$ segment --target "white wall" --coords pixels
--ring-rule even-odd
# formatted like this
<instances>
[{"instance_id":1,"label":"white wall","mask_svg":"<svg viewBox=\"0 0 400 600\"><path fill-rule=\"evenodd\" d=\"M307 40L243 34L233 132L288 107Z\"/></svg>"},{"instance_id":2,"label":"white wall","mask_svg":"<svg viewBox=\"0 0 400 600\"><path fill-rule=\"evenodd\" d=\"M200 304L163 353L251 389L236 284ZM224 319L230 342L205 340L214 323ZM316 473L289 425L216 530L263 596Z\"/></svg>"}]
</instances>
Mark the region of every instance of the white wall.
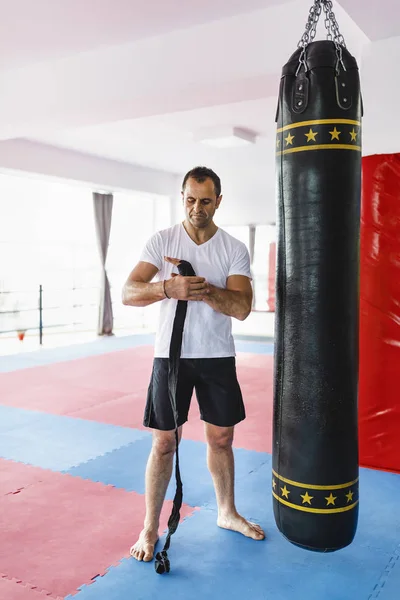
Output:
<instances>
[{"instance_id":1,"label":"white wall","mask_svg":"<svg viewBox=\"0 0 400 600\"><path fill-rule=\"evenodd\" d=\"M276 196L275 179L275 162L274 153L272 152L268 162L256 172L236 171L217 171L221 179L223 198L221 205L216 214L215 220L219 225L230 226L257 224L268 224L276 221L275 200ZM176 197L173 203L173 221L176 222L182 218L184 213L181 196L181 183L185 174L183 173L177 180Z\"/></svg>"},{"instance_id":2,"label":"white wall","mask_svg":"<svg viewBox=\"0 0 400 600\"><path fill-rule=\"evenodd\" d=\"M361 85L364 103L363 136L363 154L368 155L386 153L395 153L400 152L400 113L399 109L400 87L400 36L373 43L365 47L361 65Z\"/></svg>"}]
</instances>

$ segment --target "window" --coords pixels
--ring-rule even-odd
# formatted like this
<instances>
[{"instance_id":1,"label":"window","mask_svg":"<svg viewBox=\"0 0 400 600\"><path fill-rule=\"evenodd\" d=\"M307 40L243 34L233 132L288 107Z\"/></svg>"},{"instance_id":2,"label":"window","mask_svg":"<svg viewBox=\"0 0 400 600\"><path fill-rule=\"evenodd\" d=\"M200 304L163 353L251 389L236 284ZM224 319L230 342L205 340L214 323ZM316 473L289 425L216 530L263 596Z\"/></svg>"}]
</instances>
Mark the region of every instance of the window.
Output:
<instances>
[{"instance_id":1,"label":"window","mask_svg":"<svg viewBox=\"0 0 400 600\"><path fill-rule=\"evenodd\" d=\"M166 228L171 225L171 205L169 197L155 196L139 193L115 193L114 198L110 241L106 265L111 287L115 329L125 329L131 331L146 329L154 330L158 319L159 305L155 304L142 309L124 306L121 301L122 288L129 274L139 259L142 249L147 241L157 230Z\"/></svg>"},{"instance_id":2,"label":"window","mask_svg":"<svg viewBox=\"0 0 400 600\"><path fill-rule=\"evenodd\" d=\"M274 286L270 284L274 282L275 273L273 261L270 265L270 253L274 251L274 247L270 245L275 242L275 225L255 225L254 248L254 252L253 261L251 267L253 278L252 286L253 284L254 299L253 310L260 311L267 311L271 310L269 301L269 296ZM228 233L246 244L251 257L252 250L251 247L251 229L253 226L233 226L221 227Z\"/></svg>"},{"instance_id":3,"label":"window","mask_svg":"<svg viewBox=\"0 0 400 600\"><path fill-rule=\"evenodd\" d=\"M70 328L75 325L91 328L96 325L98 297L97 293L99 260L95 236L91 190L72 185L39 180L34 178L0 175L0 304L0 333L22 329L37 329L39 322L38 302L39 296L39 285L43 285L43 311L44 325L49 328Z\"/></svg>"},{"instance_id":4,"label":"window","mask_svg":"<svg viewBox=\"0 0 400 600\"><path fill-rule=\"evenodd\" d=\"M8 335L19 329L38 333L39 323L39 285L43 287L43 321L44 333L70 331L93 331L97 329L101 264L96 236L92 194L92 189L76 185L11 175L0 175L0 335ZM130 329L153 328L157 315L157 307L146 311L122 306L121 291L124 282L139 258L143 245L156 229L171 226L170 198L137 193L116 194L114 198L110 242L106 266L110 282L116 328Z\"/></svg>"},{"instance_id":5,"label":"window","mask_svg":"<svg viewBox=\"0 0 400 600\"><path fill-rule=\"evenodd\" d=\"M225 230L229 234L244 243L250 252L250 233L249 226L228 226L226 227L222 226L221 229Z\"/></svg>"}]
</instances>

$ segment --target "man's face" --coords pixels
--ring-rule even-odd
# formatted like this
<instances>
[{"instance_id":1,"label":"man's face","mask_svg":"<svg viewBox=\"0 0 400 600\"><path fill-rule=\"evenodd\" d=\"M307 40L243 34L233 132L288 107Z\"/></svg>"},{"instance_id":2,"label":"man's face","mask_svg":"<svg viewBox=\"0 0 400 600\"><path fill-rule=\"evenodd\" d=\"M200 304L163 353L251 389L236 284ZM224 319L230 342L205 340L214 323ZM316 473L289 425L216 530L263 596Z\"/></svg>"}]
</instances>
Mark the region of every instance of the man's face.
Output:
<instances>
[{"instance_id":1,"label":"man's face","mask_svg":"<svg viewBox=\"0 0 400 600\"><path fill-rule=\"evenodd\" d=\"M216 210L219 206L223 196L217 197L216 195L213 181L208 178L202 183L198 183L195 179L189 178L182 194L185 209L186 219L190 222L193 227L201 229L207 227L211 222Z\"/></svg>"}]
</instances>

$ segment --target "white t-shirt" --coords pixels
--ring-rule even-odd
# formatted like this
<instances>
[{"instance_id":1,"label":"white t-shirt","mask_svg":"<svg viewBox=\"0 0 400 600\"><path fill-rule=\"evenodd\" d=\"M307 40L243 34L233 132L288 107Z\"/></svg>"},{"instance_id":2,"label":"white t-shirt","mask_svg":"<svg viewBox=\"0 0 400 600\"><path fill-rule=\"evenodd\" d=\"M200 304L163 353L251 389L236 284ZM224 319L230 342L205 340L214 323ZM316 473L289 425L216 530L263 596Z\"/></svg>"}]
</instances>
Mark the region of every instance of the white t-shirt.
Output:
<instances>
[{"instance_id":1,"label":"white t-shirt","mask_svg":"<svg viewBox=\"0 0 400 600\"><path fill-rule=\"evenodd\" d=\"M165 256L190 262L197 276L205 277L206 281L220 288L226 288L227 278L232 275L242 275L251 279L250 258L246 245L219 228L213 237L205 243L198 245L189 236L182 223L158 232L148 240L139 260L155 265L159 270L157 276L158 280L170 279L172 272L178 273L177 267L165 261ZM202 301L188 301L187 313L184 328L181 354L181 358L214 358L235 356L235 348L233 339L231 318L214 310ZM161 301L159 323L156 338L154 356L168 358L170 342L177 302L174 298Z\"/></svg>"}]
</instances>

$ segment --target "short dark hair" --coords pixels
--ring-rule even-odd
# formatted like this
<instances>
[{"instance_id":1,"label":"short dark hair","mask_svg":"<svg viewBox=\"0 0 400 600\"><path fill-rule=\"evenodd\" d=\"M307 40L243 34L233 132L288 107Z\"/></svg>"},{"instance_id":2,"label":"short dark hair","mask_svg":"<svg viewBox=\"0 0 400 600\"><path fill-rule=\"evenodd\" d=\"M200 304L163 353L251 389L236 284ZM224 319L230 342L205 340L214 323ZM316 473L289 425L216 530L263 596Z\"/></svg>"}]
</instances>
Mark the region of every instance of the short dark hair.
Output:
<instances>
[{"instance_id":1,"label":"short dark hair","mask_svg":"<svg viewBox=\"0 0 400 600\"><path fill-rule=\"evenodd\" d=\"M218 198L221 194L221 182L219 177L213 170L203 166L197 166L189 171L185 176L183 180L182 187L183 191L187 182L189 178L194 178L198 183L202 183L208 178L212 180L214 185L216 195Z\"/></svg>"}]
</instances>

